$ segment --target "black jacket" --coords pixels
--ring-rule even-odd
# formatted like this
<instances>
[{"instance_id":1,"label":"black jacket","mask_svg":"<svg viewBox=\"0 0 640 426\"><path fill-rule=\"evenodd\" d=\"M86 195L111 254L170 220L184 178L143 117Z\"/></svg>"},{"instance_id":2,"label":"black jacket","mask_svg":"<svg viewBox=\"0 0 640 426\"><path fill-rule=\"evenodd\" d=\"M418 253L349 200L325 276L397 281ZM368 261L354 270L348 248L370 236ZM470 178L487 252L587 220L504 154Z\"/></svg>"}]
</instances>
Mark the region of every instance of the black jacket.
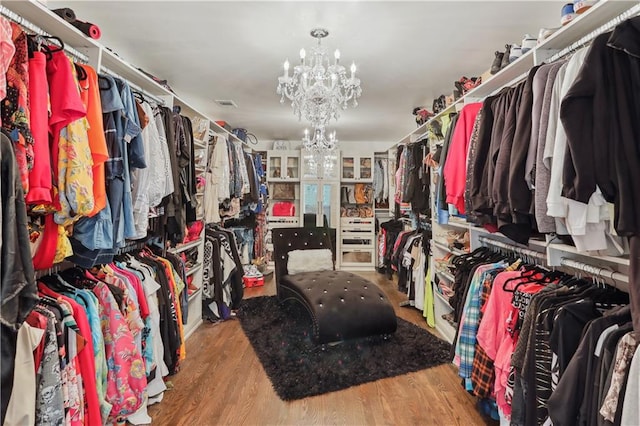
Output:
<instances>
[{"instance_id":1,"label":"black jacket","mask_svg":"<svg viewBox=\"0 0 640 426\"><path fill-rule=\"evenodd\" d=\"M563 195L586 204L598 185L606 200L615 204L615 228L620 235L640 235L640 16L628 20L617 26L613 32L600 35L594 41L586 57L581 72L561 104L560 117L567 134L567 153L563 169Z\"/></svg>"},{"instance_id":2,"label":"black jacket","mask_svg":"<svg viewBox=\"0 0 640 426\"><path fill-rule=\"evenodd\" d=\"M17 330L37 303L38 297L36 292L35 277L31 255L25 201L19 172L11 140L0 131L0 174L1 202L0 219L2 223L0 238L0 274L1 278L0 291L0 379L1 419L3 423L13 386L13 376L15 361Z\"/></svg>"},{"instance_id":3,"label":"black jacket","mask_svg":"<svg viewBox=\"0 0 640 426\"><path fill-rule=\"evenodd\" d=\"M16 331L36 304L38 300L34 269L30 251L30 242L27 224L26 206L16 158L13 150L12 143L4 133L0 133L0 159L2 208L0 217L2 222L1 245L1 289L0 322Z\"/></svg>"}]
</instances>

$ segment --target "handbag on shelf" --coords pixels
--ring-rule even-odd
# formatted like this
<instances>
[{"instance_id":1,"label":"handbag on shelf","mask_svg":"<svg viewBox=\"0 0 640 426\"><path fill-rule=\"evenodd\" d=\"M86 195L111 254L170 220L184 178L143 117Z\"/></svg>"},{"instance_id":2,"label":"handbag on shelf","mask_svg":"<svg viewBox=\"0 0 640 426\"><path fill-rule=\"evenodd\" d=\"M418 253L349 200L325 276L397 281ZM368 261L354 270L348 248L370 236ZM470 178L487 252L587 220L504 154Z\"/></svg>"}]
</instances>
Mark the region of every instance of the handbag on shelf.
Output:
<instances>
[{"instance_id":1,"label":"handbag on shelf","mask_svg":"<svg viewBox=\"0 0 640 426\"><path fill-rule=\"evenodd\" d=\"M295 184L291 183L273 183L273 189L272 198L275 200L295 200Z\"/></svg>"},{"instance_id":2,"label":"handbag on shelf","mask_svg":"<svg viewBox=\"0 0 640 426\"><path fill-rule=\"evenodd\" d=\"M273 216L281 216L290 217L295 216L295 207L294 203L286 201L282 201L274 203L273 208Z\"/></svg>"},{"instance_id":3,"label":"handbag on shelf","mask_svg":"<svg viewBox=\"0 0 640 426\"><path fill-rule=\"evenodd\" d=\"M232 131L233 134L241 140L246 143L253 143L251 144L257 145L258 141L257 137L251 133L248 132L247 129L241 128L234 128Z\"/></svg>"}]
</instances>

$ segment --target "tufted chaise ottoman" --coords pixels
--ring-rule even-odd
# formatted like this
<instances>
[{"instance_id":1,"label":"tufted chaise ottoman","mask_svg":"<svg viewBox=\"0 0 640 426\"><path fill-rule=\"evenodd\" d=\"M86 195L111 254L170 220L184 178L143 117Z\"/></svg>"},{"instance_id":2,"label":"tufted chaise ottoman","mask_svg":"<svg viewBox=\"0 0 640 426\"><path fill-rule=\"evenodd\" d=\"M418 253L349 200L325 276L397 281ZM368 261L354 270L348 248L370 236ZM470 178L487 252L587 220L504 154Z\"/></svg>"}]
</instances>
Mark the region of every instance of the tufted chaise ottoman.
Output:
<instances>
[{"instance_id":1,"label":"tufted chaise ottoman","mask_svg":"<svg viewBox=\"0 0 640 426\"><path fill-rule=\"evenodd\" d=\"M328 248L332 250L335 259L335 252L328 230L324 228L283 228L272 230L276 271L276 284L278 296L281 301L294 300L304 306L312 319L314 340L321 344L356 338L390 334L396 331L397 323L394 310L384 292L374 283L357 275L342 271L311 271L289 275L287 270L288 253L293 250L318 249Z\"/></svg>"}]
</instances>

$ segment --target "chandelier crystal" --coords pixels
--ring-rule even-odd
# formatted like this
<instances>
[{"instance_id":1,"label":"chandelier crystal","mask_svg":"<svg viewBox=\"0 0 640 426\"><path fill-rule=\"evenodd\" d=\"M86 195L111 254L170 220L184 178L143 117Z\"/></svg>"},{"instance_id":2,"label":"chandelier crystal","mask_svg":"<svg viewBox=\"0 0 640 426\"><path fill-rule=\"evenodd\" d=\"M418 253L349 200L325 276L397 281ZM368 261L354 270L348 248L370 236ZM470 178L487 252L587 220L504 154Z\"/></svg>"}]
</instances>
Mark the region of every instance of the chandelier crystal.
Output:
<instances>
[{"instance_id":1,"label":"chandelier crystal","mask_svg":"<svg viewBox=\"0 0 640 426\"><path fill-rule=\"evenodd\" d=\"M306 149L313 152L323 152L335 150L337 147L338 141L336 137L336 132L334 131L327 136L325 126L321 126L314 129L310 136L308 129L305 129L304 136L302 140L303 146Z\"/></svg>"},{"instance_id":2,"label":"chandelier crystal","mask_svg":"<svg viewBox=\"0 0 640 426\"><path fill-rule=\"evenodd\" d=\"M311 36L317 39L318 43L312 49L308 59L305 49L300 49L300 64L293 67L293 75L288 74L290 65L288 59L284 64L284 74L278 78L277 94L281 95L280 103L284 103L285 97L291 101L294 112L300 121L303 116L316 131L321 128L324 133L324 128L333 117L336 121L339 117L340 110L346 109L350 103L355 107L361 94L360 80L355 77L356 65L352 63L349 77L344 66L340 64L340 50L335 50L332 62L326 49L320 42L329 34L327 30L320 28L311 30Z\"/></svg>"}]
</instances>

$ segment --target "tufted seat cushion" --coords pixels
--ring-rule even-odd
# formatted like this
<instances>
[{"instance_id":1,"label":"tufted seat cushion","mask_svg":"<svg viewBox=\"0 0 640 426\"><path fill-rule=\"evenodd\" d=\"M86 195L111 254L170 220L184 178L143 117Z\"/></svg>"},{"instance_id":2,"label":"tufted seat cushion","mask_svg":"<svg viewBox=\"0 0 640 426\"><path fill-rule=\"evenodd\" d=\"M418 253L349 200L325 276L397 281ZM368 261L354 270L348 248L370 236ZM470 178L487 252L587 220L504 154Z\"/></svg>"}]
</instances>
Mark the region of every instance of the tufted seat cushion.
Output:
<instances>
[{"instance_id":1,"label":"tufted seat cushion","mask_svg":"<svg viewBox=\"0 0 640 426\"><path fill-rule=\"evenodd\" d=\"M376 285L357 275L342 271L323 271L321 272L305 272L282 277L280 281L281 291L288 296L302 303L309 312L312 318L315 339L320 343L324 343L354 338L395 333L397 326L395 312L384 292Z\"/></svg>"},{"instance_id":2,"label":"tufted seat cushion","mask_svg":"<svg viewBox=\"0 0 640 426\"><path fill-rule=\"evenodd\" d=\"M374 283L357 275L343 271L322 271L304 272L291 275L287 271L288 252L300 249L332 248L335 253L330 236L330 232L322 228L283 228L272 231L276 269L276 286L279 298L284 301L295 300L305 307L312 319L314 340L322 344L347 339L395 333L397 325L394 309L383 291Z\"/></svg>"}]
</instances>

